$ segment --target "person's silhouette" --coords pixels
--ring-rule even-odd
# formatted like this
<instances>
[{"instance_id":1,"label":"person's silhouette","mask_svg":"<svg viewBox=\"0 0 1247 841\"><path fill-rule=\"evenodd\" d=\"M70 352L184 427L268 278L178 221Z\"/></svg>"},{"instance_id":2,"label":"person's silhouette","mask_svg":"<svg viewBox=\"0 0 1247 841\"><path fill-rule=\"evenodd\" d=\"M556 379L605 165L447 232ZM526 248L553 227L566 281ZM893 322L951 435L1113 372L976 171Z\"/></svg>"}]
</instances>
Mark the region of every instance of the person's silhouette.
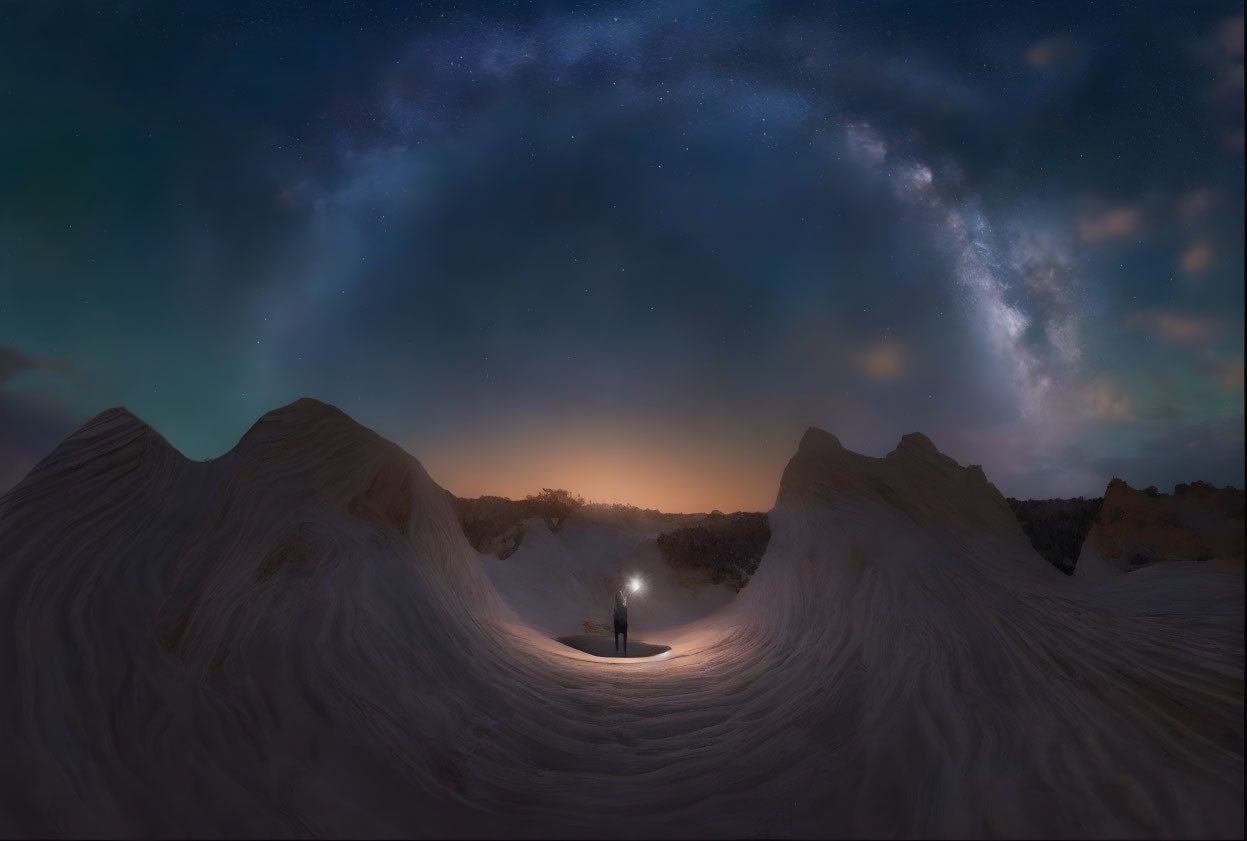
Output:
<instances>
[{"instance_id":1,"label":"person's silhouette","mask_svg":"<svg viewBox=\"0 0 1247 841\"><path fill-rule=\"evenodd\" d=\"M623 636L623 652L626 657L627 645L628 619L627 598L621 589L615 593L613 620L614 619L615 650L619 652L619 640L621 633Z\"/></svg>"}]
</instances>

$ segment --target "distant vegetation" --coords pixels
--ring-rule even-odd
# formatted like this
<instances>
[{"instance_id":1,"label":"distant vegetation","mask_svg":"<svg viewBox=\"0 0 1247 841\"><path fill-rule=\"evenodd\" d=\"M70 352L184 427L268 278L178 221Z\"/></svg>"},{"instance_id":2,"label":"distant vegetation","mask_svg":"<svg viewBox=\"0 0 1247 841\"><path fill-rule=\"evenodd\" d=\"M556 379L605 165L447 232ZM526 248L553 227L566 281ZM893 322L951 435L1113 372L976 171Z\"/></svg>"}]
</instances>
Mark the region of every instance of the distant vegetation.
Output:
<instances>
[{"instance_id":1,"label":"distant vegetation","mask_svg":"<svg viewBox=\"0 0 1247 841\"><path fill-rule=\"evenodd\" d=\"M608 513L615 522L638 525L645 521L667 523L677 526L698 523L709 517L724 517L718 510L710 515L671 513L619 503L603 503L589 502L567 490L542 488L541 493L518 500L497 496L484 496L469 499L449 496L468 541L477 551L493 554L503 560L517 550L524 537L524 520L531 517L540 517L552 532L558 532L573 512L581 509Z\"/></svg>"},{"instance_id":2,"label":"distant vegetation","mask_svg":"<svg viewBox=\"0 0 1247 841\"><path fill-rule=\"evenodd\" d=\"M639 524L644 521L652 521L682 525L692 524L704 520L708 515L701 513L688 514L663 512L656 509L644 509L636 506L623 503L605 503L587 502L585 508L601 512L609 512L617 522ZM722 515L717 510L708 516Z\"/></svg>"},{"instance_id":3,"label":"distant vegetation","mask_svg":"<svg viewBox=\"0 0 1247 841\"><path fill-rule=\"evenodd\" d=\"M669 524L673 529L657 537L657 546L677 582L690 587L723 584L738 592L755 572L770 539L769 519L766 513L704 514L675 514L623 504L587 503L582 497L564 489L542 489L541 493L517 500L496 496L484 496L472 499L449 496L467 540L476 551L506 559L518 549L525 535L525 519L539 516L553 533L559 531L572 513L581 509L609 514L611 522L640 524L645 521Z\"/></svg>"},{"instance_id":4,"label":"distant vegetation","mask_svg":"<svg viewBox=\"0 0 1247 841\"><path fill-rule=\"evenodd\" d=\"M689 586L722 583L739 592L755 572L769 542L771 534L768 515L764 513L738 513L727 515L715 512L696 523L658 536L657 545L677 581Z\"/></svg>"},{"instance_id":5,"label":"distant vegetation","mask_svg":"<svg viewBox=\"0 0 1247 841\"><path fill-rule=\"evenodd\" d=\"M472 500L449 495L467 540L477 551L495 554L500 560L509 557L521 544L524 534L524 520L539 516L553 533L559 531L570 514L586 504L583 498L564 489L543 488L541 493L518 500L495 496L483 496Z\"/></svg>"},{"instance_id":6,"label":"distant vegetation","mask_svg":"<svg viewBox=\"0 0 1247 841\"><path fill-rule=\"evenodd\" d=\"M552 531L559 531L569 514L586 503L583 498L564 489L549 489L543 488L540 494L527 496L520 503L527 516L540 516Z\"/></svg>"},{"instance_id":7,"label":"distant vegetation","mask_svg":"<svg viewBox=\"0 0 1247 841\"><path fill-rule=\"evenodd\" d=\"M1035 549L1043 557L1067 575L1072 574L1084 541L1103 502L1103 498L1086 499L1080 497L1072 499L1025 500L1008 498L1008 502Z\"/></svg>"}]
</instances>

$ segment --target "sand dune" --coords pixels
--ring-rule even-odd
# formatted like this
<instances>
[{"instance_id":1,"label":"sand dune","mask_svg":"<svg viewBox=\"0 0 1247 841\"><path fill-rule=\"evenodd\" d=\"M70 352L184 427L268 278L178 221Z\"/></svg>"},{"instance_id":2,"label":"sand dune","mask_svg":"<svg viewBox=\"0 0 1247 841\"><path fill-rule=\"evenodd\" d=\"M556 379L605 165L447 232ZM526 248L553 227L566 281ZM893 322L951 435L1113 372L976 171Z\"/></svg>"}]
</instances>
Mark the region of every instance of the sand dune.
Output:
<instances>
[{"instance_id":1,"label":"sand dune","mask_svg":"<svg viewBox=\"0 0 1247 841\"><path fill-rule=\"evenodd\" d=\"M0 606L13 621L0 643L0 724L3 734L0 834L51 836L689 836L1241 837L1243 832L1243 577L1164 564L1093 583L1068 579L1035 554L1003 499L978 468L962 468L920 436L907 436L885 460L853 455L826 433L810 430L787 469L771 519L772 539L757 573L740 595L713 613L647 641L671 646L660 659L605 660L550 639L502 600L456 523L446 497L413 458L324 404L304 400L265 416L230 453L209 463L189 462L129 413L110 410L71 437L0 502Z\"/></svg>"}]
</instances>

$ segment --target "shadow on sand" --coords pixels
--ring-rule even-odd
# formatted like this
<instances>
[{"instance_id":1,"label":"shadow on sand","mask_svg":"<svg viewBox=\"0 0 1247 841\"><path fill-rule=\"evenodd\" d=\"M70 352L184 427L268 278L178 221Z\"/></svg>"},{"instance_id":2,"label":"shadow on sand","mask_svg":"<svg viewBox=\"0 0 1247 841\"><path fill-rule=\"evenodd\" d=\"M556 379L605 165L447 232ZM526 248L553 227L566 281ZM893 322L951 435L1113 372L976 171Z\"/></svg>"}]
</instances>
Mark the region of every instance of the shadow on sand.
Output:
<instances>
[{"instance_id":1,"label":"shadow on sand","mask_svg":"<svg viewBox=\"0 0 1247 841\"><path fill-rule=\"evenodd\" d=\"M650 644L638 641L629 641L626 656L622 651L615 652L613 636L581 635L557 637L556 640L568 646L602 658L623 659L625 655L628 659L652 657L671 651L670 646Z\"/></svg>"}]
</instances>

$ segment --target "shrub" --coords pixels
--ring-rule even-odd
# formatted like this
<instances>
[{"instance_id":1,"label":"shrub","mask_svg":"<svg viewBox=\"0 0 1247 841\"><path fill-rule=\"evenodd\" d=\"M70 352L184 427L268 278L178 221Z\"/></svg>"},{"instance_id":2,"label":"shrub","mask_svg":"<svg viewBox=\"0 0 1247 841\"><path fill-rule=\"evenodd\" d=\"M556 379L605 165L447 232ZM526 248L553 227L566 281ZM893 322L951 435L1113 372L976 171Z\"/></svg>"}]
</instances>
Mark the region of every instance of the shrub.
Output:
<instances>
[{"instance_id":1,"label":"shrub","mask_svg":"<svg viewBox=\"0 0 1247 841\"><path fill-rule=\"evenodd\" d=\"M557 531L561 529L568 515L573 511L586 504L584 499L564 489L553 489L543 488L540 494L527 496L524 501L527 516L541 516L551 531Z\"/></svg>"},{"instance_id":2,"label":"shrub","mask_svg":"<svg viewBox=\"0 0 1247 841\"><path fill-rule=\"evenodd\" d=\"M506 559L518 549L524 537L523 521L530 517L541 517L551 531L558 531L572 512L586 503L582 498L564 489L542 489L540 494L527 496L524 500L512 500L506 497L484 496L472 499L449 496L466 538L476 551L496 554L499 559Z\"/></svg>"},{"instance_id":3,"label":"shrub","mask_svg":"<svg viewBox=\"0 0 1247 841\"><path fill-rule=\"evenodd\" d=\"M674 571L677 580L692 586L699 584L724 584L738 592L755 572L768 544L771 535L768 515L764 513L738 513L730 515L711 514L696 524L661 534L656 542L666 564Z\"/></svg>"},{"instance_id":4,"label":"shrub","mask_svg":"<svg viewBox=\"0 0 1247 841\"><path fill-rule=\"evenodd\" d=\"M1081 499L1020 500L1009 498L1008 502L1036 551L1065 574L1072 574L1083 543L1103 502L1103 498Z\"/></svg>"}]
</instances>

